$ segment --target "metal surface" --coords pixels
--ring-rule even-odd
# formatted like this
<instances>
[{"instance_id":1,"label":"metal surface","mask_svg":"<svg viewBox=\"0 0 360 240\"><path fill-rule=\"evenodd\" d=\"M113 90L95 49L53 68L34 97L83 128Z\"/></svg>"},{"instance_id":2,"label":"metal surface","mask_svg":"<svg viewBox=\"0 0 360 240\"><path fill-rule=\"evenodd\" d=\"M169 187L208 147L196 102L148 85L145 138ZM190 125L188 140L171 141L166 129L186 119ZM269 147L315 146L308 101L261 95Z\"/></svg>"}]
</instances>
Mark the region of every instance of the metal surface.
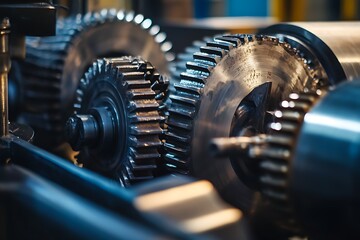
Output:
<instances>
[{"instance_id":1,"label":"metal surface","mask_svg":"<svg viewBox=\"0 0 360 240\"><path fill-rule=\"evenodd\" d=\"M128 217L127 218L149 227L155 230L178 239L197 239L197 237L183 232L176 224L170 223L160 216L156 214L148 214L142 213L134 206L135 196L131 191L122 188L114 182L85 169L82 169L48 152L18 138L0 138L1 147L7 145L10 152L9 158L11 159L11 163L24 168L39 176L60 186L77 195L90 201L115 214ZM6 152L1 148L1 157Z\"/></svg>"},{"instance_id":2,"label":"metal surface","mask_svg":"<svg viewBox=\"0 0 360 240\"><path fill-rule=\"evenodd\" d=\"M128 12L104 9L102 11L65 19L58 22L56 37L27 39L27 56L26 63L23 67L25 82L24 86L25 92L25 118L32 127L36 130L38 137L35 143L43 147L51 148L64 141L63 131L66 120L71 114L71 106L76 94L76 90L79 85L81 78L91 64L99 57L140 56L153 64L161 74L168 74L168 63L172 56L169 51L173 45L166 40L166 36L157 25L152 25L152 21L141 15L136 15L132 12ZM46 138L49 134L55 137L51 139Z\"/></svg>"},{"instance_id":3,"label":"metal surface","mask_svg":"<svg viewBox=\"0 0 360 240\"><path fill-rule=\"evenodd\" d=\"M352 80L360 75L360 22L302 22L296 23L292 23L276 24L260 31L263 34L271 34L279 37L283 36L297 39L301 44L305 45L313 51L323 67L328 76L329 82L333 84L345 79Z\"/></svg>"},{"instance_id":4,"label":"metal surface","mask_svg":"<svg viewBox=\"0 0 360 240\"><path fill-rule=\"evenodd\" d=\"M207 234L210 238L221 239L251 239L249 230L244 216L240 210L236 209L225 203L220 198L212 185L207 181L193 181L187 180L185 183L183 178L176 176L171 176L150 182L134 189L141 194L135 199L135 204L141 211L159 214L166 216L169 221L173 221L182 229L187 232L195 234Z\"/></svg>"},{"instance_id":5,"label":"metal surface","mask_svg":"<svg viewBox=\"0 0 360 240\"><path fill-rule=\"evenodd\" d=\"M228 159L216 159L209 155L207 147L210 140L217 137L229 137L232 133L231 127L236 111L243 100L257 87L268 82L272 83L270 94L265 107L263 102L254 97L249 98L255 108L260 108L267 111L272 111L279 101L293 91L300 91L306 88L313 89L319 82L314 78L316 73L310 69L305 60L300 57L300 53L289 45L282 42L275 38L269 37L246 35L234 35L216 38L212 42L208 42L206 46L200 48L200 52L194 54L194 62L187 62L187 71L181 74L181 84L175 85L176 93L170 96L172 103L169 110L167 141L165 145L167 166L173 171L185 173L210 180L225 198L233 203L247 210L249 192L238 179ZM235 193L233 189L239 189Z\"/></svg>"},{"instance_id":6,"label":"metal surface","mask_svg":"<svg viewBox=\"0 0 360 240\"><path fill-rule=\"evenodd\" d=\"M80 82L73 108L74 114L68 121L66 131L70 142L74 150L81 150L76 159L86 167L115 179L125 186L144 180L153 178L156 173L158 166L163 164L160 153L162 145L161 138L164 130L161 125L165 120L165 113L162 107L169 81L164 77L160 76L156 69L149 63L137 57L122 57L120 58L106 58L95 62L84 75Z\"/></svg>"},{"instance_id":7,"label":"metal surface","mask_svg":"<svg viewBox=\"0 0 360 240\"><path fill-rule=\"evenodd\" d=\"M296 210L296 214L312 235L326 239L352 238L357 239L360 235L358 214L360 210L359 199L360 165L360 103L359 99L360 87L360 82L356 80L341 84L321 98L317 103L305 116L303 125L297 139L297 142L291 165L291 173L288 187Z\"/></svg>"},{"instance_id":8,"label":"metal surface","mask_svg":"<svg viewBox=\"0 0 360 240\"><path fill-rule=\"evenodd\" d=\"M182 177L175 177L171 176L141 185L132 190L125 190L112 181L103 178L85 169L81 169L67 162L60 158L17 138L2 138L1 144L8 143L10 150L10 155L12 166L4 166L0 168L2 184L3 187L0 192L5 194L0 201L0 211L4 210L1 205L5 200L6 211L18 211L16 226L22 228L21 224L34 227L30 231L34 236L44 233L46 237L61 229L61 233L53 237L63 238L68 235L89 238L98 238L99 234L106 236L116 233L112 238L122 239L123 233L126 239L147 234L147 238L154 235L156 239L221 239L226 238L249 239L250 233L240 211L231 207L220 200L210 183L203 181L199 182ZM133 226L137 226L138 233L131 234ZM26 231L15 232L15 236L22 236ZM127 231L119 231L120 226L127 226ZM11 224L9 229L13 235L15 229ZM190 204L195 200L199 204ZM153 197L161 199L152 201ZM28 211L21 211L24 207ZM39 209L33 206L41 206ZM41 222L41 227L37 224Z\"/></svg>"},{"instance_id":9,"label":"metal surface","mask_svg":"<svg viewBox=\"0 0 360 240\"><path fill-rule=\"evenodd\" d=\"M8 18L3 18L0 27L0 95L1 99L0 108L1 115L0 122L0 137L7 136L9 133L9 125L8 127L9 122L8 115L8 74L10 70L11 65L10 60L9 45L8 41L10 30L10 23Z\"/></svg>"},{"instance_id":10,"label":"metal surface","mask_svg":"<svg viewBox=\"0 0 360 240\"><path fill-rule=\"evenodd\" d=\"M2 215L2 227L6 231L1 231L0 236L4 239L23 239L27 238L40 239L71 239L75 238L84 239L129 239L129 235L133 239L161 239L165 238L165 234L129 219L124 216L120 216L115 213L105 209L53 183L48 181L21 167L14 165L0 167L0 182L1 186L0 193L1 197L0 202L0 211ZM166 236L170 239L174 237Z\"/></svg>"}]
</instances>

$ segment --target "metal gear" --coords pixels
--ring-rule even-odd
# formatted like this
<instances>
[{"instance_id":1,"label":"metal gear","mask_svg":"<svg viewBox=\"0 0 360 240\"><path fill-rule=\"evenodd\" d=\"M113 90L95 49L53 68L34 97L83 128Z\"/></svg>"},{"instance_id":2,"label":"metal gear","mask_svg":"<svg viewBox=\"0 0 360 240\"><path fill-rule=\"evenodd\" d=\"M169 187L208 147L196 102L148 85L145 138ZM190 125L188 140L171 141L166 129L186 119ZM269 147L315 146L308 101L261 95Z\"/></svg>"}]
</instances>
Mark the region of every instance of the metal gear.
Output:
<instances>
[{"instance_id":1,"label":"metal gear","mask_svg":"<svg viewBox=\"0 0 360 240\"><path fill-rule=\"evenodd\" d=\"M271 112L279 102L294 91L300 91L306 88L313 89L320 85L326 84L326 79L319 79L320 73L317 68L312 68L302 54L287 43L280 41L276 38L259 35L224 35L206 43L206 46L200 47L200 52L193 53L194 61L186 64L186 72L181 73L181 82L175 85L176 92L170 95L171 103L169 108L168 129L165 146L166 152L165 159L166 165L170 171L183 173L210 180L217 188L226 200L244 208L236 199L244 199L244 193L238 192L240 196L234 196L234 189L245 189L237 177L228 159L216 160L207 152L207 142L216 137L226 137L239 135L239 131L245 130L246 126L236 125L237 121L241 120L246 112L250 113L249 119L256 119L251 125L258 126L255 130L261 132ZM257 92L250 97L246 98L253 91Z\"/></svg>"},{"instance_id":2,"label":"metal gear","mask_svg":"<svg viewBox=\"0 0 360 240\"><path fill-rule=\"evenodd\" d=\"M57 36L40 38L27 38L27 57L23 66L25 101L25 112L23 116L27 123L35 128L37 135L36 144L46 148L51 149L64 141L63 127L66 120L69 116L71 107L79 81L86 70L97 58L119 56L140 56L145 59L151 61L161 74L168 75L168 63L173 57L169 51L172 46L170 42L166 41L166 36L157 25L152 25L151 19L146 19L141 15L136 15L132 12L118 11L114 9L89 13L83 16L79 15L58 21L57 28ZM51 140L47 137L51 135Z\"/></svg>"},{"instance_id":3,"label":"metal gear","mask_svg":"<svg viewBox=\"0 0 360 240\"><path fill-rule=\"evenodd\" d=\"M288 99L281 102L280 109L274 112L275 121L270 124L270 130L269 134L271 137L267 139L265 146L257 146L252 148L252 153L254 157L261 159L259 165L262 173L259 177L260 183L260 191L267 197L277 206L283 209L287 207L289 198L286 190L289 165L291 161L297 137L301 127L305 115L317 101L323 91L319 90L301 94L294 93L290 94Z\"/></svg>"},{"instance_id":4,"label":"metal gear","mask_svg":"<svg viewBox=\"0 0 360 240\"><path fill-rule=\"evenodd\" d=\"M76 92L76 100L73 106L74 115L68 119L66 130L69 141L74 150L80 150L77 160L86 167L120 181L122 185L127 186L136 182L155 177L157 166L161 164L160 148L162 144L161 137L163 130L160 124L166 120L159 108L158 98L163 96L164 88L168 88L168 81L159 74L150 63L139 58L127 57L104 59L96 61L89 69L81 80L80 85Z\"/></svg>"},{"instance_id":5,"label":"metal gear","mask_svg":"<svg viewBox=\"0 0 360 240\"><path fill-rule=\"evenodd\" d=\"M172 80L170 83L170 87L169 91L174 92L175 92L175 88L174 85L180 83L181 79L180 77L181 73L186 71L186 63L190 61L193 61L193 53L197 51L202 46L206 45L206 41L211 41L212 38L208 37L204 37L203 40L198 40L193 42L192 45L185 48L184 52L180 53L176 55L176 59L173 63L172 67L170 69Z\"/></svg>"},{"instance_id":6,"label":"metal gear","mask_svg":"<svg viewBox=\"0 0 360 240\"><path fill-rule=\"evenodd\" d=\"M275 211L275 217L274 222L282 228L294 233L301 234L303 230L294 216L294 208L291 202L288 189L289 183L289 172L296 144L297 138L303 122L305 114L311 109L318 100L323 91L317 90L318 91L304 92L299 94L295 93L290 94L288 99L283 101L280 106L279 110L276 110L274 114L275 118L274 122L270 124L270 130L266 139L265 144L261 141L253 145L250 150L252 158L257 159L258 170L257 183L258 189L265 198L263 199L269 202Z\"/></svg>"}]
</instances>

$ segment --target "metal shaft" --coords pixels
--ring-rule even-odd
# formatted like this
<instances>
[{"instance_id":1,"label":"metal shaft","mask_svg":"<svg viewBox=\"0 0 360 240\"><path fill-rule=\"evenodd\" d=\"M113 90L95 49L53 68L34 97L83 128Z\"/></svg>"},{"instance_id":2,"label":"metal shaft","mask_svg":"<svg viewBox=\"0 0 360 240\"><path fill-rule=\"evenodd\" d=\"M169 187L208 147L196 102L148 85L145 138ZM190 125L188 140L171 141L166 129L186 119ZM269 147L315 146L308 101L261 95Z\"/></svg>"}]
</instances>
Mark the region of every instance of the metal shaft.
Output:
<instances>
[{"instance_id":1,"label":"metal shaft","mask_svg":"<svg viewBox=\"0 0 360 240\"><path fill-rule=\"evenodd\" d=\"M0 110L1 114L0 123L1 126L0 131L0 138L9 134L8 110L8 73L10 70L10 56L9 52L8 39L10 31L10 23L8 17L2 20L0 27L0 95L1 99Z\"/></svg>"},{"instance_id":2,"label":"metal shaft","mask_svg":"<svg viewBox=\"0 0 360 240\"><path fill-rule=\"evenodd\" d=\"M249 155L249 148L256 144L264 143L266 140L266 135L259 135L257 136L247 137L243 136L239 137L221 138L216 138L211 141L210 144L209 148L212 155L217 157L221 157L235 155Z\"/></svg>"}]
</instances>

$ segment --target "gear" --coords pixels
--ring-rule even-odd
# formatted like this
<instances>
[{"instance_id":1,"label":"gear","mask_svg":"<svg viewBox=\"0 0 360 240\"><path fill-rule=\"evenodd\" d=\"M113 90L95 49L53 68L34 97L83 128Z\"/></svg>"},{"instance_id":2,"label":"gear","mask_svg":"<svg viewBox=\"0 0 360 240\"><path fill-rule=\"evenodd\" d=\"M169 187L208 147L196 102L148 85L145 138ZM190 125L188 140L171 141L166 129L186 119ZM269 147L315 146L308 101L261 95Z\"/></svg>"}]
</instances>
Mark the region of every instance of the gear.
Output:
<instances>
[{"instance_id":1,"label":"gear","mask_svg":"<svg viewBox=\"0 0 360 240\"><path fill-rule=\"evenodd\" d=\"M136 182L154 177L157 166L161 164L161 156L159 152L162 143L160 139L163 132L160 124L166 120L159 109L160 104L157 100L169 83L154 68L151 64L139 58L127 57L99 60L93 64L85 74L76 93L76 100L74 104L74 115L68 119L66 130L69 141L74 150L81 150L76 159L86 167L120 181L122 185L127 186Z\"/></svg>"},{"instance_id":2,"label":"gear","mask_svg":"<svg viewBox=\"0 0 360 240\"><path fill-rule=\"evenodd\" d=\"M59 20L57 26L57 36L40 38L27 38L27 57L23 67L25 100L25 111L24 118L37 132L36 144L49 149L54 147L63 142L63 129L64 123L69 116L71 107L79 81L86 70L97 58L119 56L140 56L152 62L163 76L168 74L168 63L173 57L169 51L172 46L170 42L166 41L166 35L162 33L157 25L152 25L151 19L146 19L141 15L136 15L132 12L117 11L113 9L106 10L95 12ZM53 136L50 140L49 135Z\"/></svg>"},{"instance_id":3,"label":"gear","mask_svg":"<svg viewBox=\"0 0 360 240\"><path fill-rule=\"evenodd\" d=\"M269 134L272 137L267 139L267 143L265 147L252 148L252 150L261 161L259 165L262 172L259 177L260 183L260 189L262 193L270 199L280 208L286 207L289 197L286 191L288 171L297 137L305 115L309 110L317 101L322 91L318 90L319 91L298 94L294 93L290 94L289 99L282 102L279 110L275 111L275 121L270 126L270 130Z\"/></svg>"},{"instance_id":4,"label":"gear","mask_svg":"<svg viewBox=\"0 0 360 240\"><path fill-rule=\"evenodd\" d=\"M260 192L276 211L276 220L274 220L281 228L287 229L294 233L301 233L302 231L294 215L294 209L291 203L288 190L289 182L289 171L293 156L297 138L305 115L317 101L322 93L321 89L316 91L304 92L300 94L294 93L290 94L289 99L283 101L279 109L274 113L275 121L270 124L270 130L266 139L266 144L259 142L254 144L250 150L252 157L258 159L258 168L257 185Z\"/></svg>"},{"instance_id":5,"label":"gear","mask_svg":"<svg viewBox=\"0 0 360 240\"><path fill-rule=\"evenodd\" d=\"M230 201L234 201L234 189L239 189L239 182L229 160L220 161L212 158L205 147L212 138L235 136L246 127L237 126L236 122L243 115L236 112L242 112L244 103L248 109L265 109L268 116L278 103L292 92L302 90L306 88L311 89L317 88L319 84L323 85L324 79L317 79L318 73L317 68L312 68L296 49L274 37L254 35L226 35L222 37L217 37L212 41L207 42L205 46L200 47L200 52L194 53L194 61L186 64L186 72L181 73L181 82L175 85L176 93L169 95L172 102L169 108L168 129L165 146L166 152L165 159L167 167L172 171L190 175L211 180L225 198ZM246 96L250 94L253 89L266 84L261 90L247 101ZM264 126L266 116L262 115L253 125ZM265 99L269 94L268 101L259 100L256 96L259 94ZM243 199L242 193L239 193L239 199ZM259 105L267 103L266 107ZM238 205L242 203L232 203Z\"/></svg>"}]
</instances>

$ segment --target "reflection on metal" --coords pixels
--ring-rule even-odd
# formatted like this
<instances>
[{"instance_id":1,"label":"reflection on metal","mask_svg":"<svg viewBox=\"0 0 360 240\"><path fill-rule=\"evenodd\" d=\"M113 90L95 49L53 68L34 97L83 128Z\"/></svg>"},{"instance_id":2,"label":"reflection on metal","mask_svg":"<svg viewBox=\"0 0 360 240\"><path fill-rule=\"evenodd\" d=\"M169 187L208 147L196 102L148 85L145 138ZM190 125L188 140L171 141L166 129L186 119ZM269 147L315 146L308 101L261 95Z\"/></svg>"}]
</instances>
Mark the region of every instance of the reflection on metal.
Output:
<instances>
[{"instance_id":1,"label":"reflection on metal","mask_svg":"<svg viewBox=\"0 0 360 240\"><path fill-rule=\"evenodd\" d=\"M357 212L360 208L357 200L359 191L360 165L359 161L360 155L360 102L358 97L360 93L360 80L345 82L328 91L313 91L297 94L291 94L289 99L283 101L275 116L275 123L271 125L271 131L266 135L261 135L253 137L241 137L226 139L213 139L211 148L218 154L236 155L237 159L234 163L241 172L238 176L243 182L252 187L256 186L265 198L279 214L281 226L286 226L294 232L298 231L304 232L312 237L319 237L323 239L349 237L360 237L359 225L356 215L346 215L343 211ZM243 170L244 166L251 170L247 172ZM245 175L252 174L251 178ZM329 218L329 214L334 216ZM250 178L253 182L249 183Z\"/></svg>"},{"instance_id":2,"label":"reflection on metal","mask_svg":"<svg viewBox=\"0 0 360 240\"><path fill-rule=\"evenodd\" d=\"M287 44L274 37L247 35L227 35L220 37L216 37L199 48L194 54L194 61L186 63L186 72L181 73L181 82L175 85L176 92L169 96L172 102L169 108L168 129L165 146L166 152L165 159L168 167L171 171L183 173L210 180L225 198L243 209L247 209L249 191L238 181L228 158L220 162L210 155L206 147L211 139L217 137L228 137L236 134L237 130L262 131L271 113L278 103L293 91L300 91L305 88L312 89L321 83L326 83L326 79L317 79L318 74L322 71L321 66L309 65L307 60L301 52ZM241 124L233 124L235 118L244 123ZM239 189L235 193L233 189Z\"/></svg>"},{"instance_id":3,"label":"reflection on metal","mask_svg":"<svg viewBox=\"0 0 360 240\"><path fill-rule=\"evenodd\" d=\"M233 208L222 202L212 185L206 181L198 181L166 189L153 192L142 195L136 198L135 205L141 210L146 212L160 214L169 218L169 220L176 222L181 228L191 233L211 233L218 232L215 236L230 239L240 239L241 228L240 222L243 217L242 213L237 209ZM222 231L227 228L229 231Z\"/></svg>"},{"instance_id":4,"label":"reflection on metal","mask_svg":"<svg viewBox=\"0 0 360 240\"><path fill-rule=\"evenodd\" d=\"M8 104L8 74L10 70L10 60L9 45L8 41L10 30L10 22L8 18L4 18L1 23L0 28L0 95L1 99L0 110L0 138L9 134Z\"/></svg>"},{"instance_id":5,"label":"reflection on metal","mask_svg":"<svg viewBox=\"0 0 360 240\"><path fill-rule=\"evenodd\" d=\"M295 44L299 46L299 48L306 48L315 55L315 57L321 64L327 74L330 83L334 84L345 79L352 80L360 75L360 22L301 22L297 23L286 23L273 25L261 31L261 33L275 35L281 39L283 38L287 39L291 44Z\"/></svg>"}]
</instances>

